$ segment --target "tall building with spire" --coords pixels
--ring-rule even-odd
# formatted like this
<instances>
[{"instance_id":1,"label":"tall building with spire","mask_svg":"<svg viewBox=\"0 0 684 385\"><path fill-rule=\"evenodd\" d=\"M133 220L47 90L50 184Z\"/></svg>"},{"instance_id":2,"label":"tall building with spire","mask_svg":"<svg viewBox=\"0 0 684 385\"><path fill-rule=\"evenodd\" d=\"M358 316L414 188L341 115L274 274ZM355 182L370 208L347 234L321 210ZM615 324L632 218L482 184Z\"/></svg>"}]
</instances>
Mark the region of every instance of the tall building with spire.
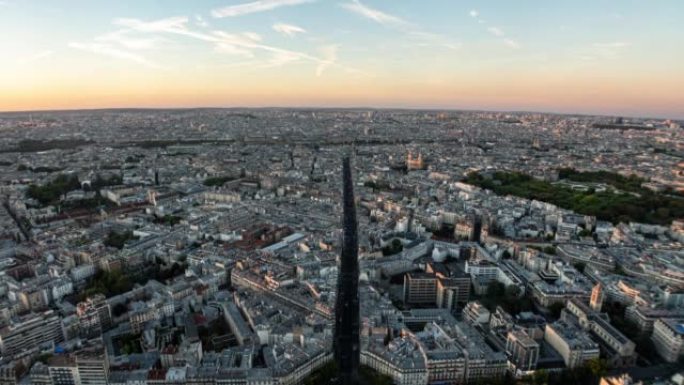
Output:
<instances>
[{"instance_id":1,"label":"tall building with spire","mask_svg":"<svg viewBox=\"0 0 684 385\"><path fill-rule=\"evenodd\" d=\"M334 348L335 359L338 366L338 385L359 385L359 375L358 371L360 359L359 332L359 304L358 281L359 274L358 255L358 225L356 215L352 173L349 157L344 157L343 163L343 238L338 277L335 313Z\"/></svg>"}]
</instances>

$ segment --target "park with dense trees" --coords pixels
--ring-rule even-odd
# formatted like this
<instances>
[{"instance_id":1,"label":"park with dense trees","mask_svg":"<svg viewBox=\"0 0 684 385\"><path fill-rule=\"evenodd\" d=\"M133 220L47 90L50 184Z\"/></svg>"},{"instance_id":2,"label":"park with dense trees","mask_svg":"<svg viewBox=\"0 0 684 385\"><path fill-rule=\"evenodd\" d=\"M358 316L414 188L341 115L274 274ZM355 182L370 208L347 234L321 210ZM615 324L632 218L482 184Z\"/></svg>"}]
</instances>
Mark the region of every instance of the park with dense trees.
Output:
<instances>
[{"instance_id":1,"label":"park with dense trees","mask_svg":"<svg viewBox=\"0 0 684 385\"><path fill-rule=\"evenodd\" d=\"M81 189L81 182L76 174L60 174L52 180L42 185L31 184L27 191L27 196L38 201L42 206L57 204L63 196L72 191ZM109 177L103 177L97 174L90 186L91 190L98 190L104 187L122 184L122 178L118 175L113 175ZM77 207L88 207L96 205L105 204L105 200L97 194L95 198L85 199L78 201L75 205Z\"/></svg>"},{"instance_id":2,"label":"park with dense trees","mask_svg":"<svg viewBox=\"0 0 684 385\"><path fill-rule=\"evenodd\" d=\"M118 249L122 249L126 242L139 238L134 235L132 231L126 231L120 232L114 231L110 231L104 241L105 246L113 247Z\"/></svg>"},{"instance_id":3,"label":"park with dense trees","mask_svg":"<svg viewBox=\"0 0 684 385\"><path fill-rule=\"evenodd\" d=\"M203 184L206 186L211 187L219 187L223 186L226 182L232 181L236 179L235 177L227 176L218 176L216 177L210 177L204 180Z\"/></svg>"},{"instance_id":4,"label":"park with dense trees","mask_svg":"<svg viewBox=\"0 0 684 385\"><path fill-rule=\"evenodd\" d=\"M684 217L684 198L676 195L655 192L639 187L643 181L636 177L627 177L607 172L583 173L563 169L560 174L568 179L611 184L620 191L615 192L607 191L598 192L593 189L579 191L567 186L550 183L519 172L496 172L491 175L485 175L476 172L468 175L462 182L490 190L500 195L511 195L523 198L551 203L559 207L574 211L580 214L595 216L599 219L614 223L625 222L635 222L664 225L668 225L674 220Z\"/></svg>"},{"instance_id":5,"label":"park with dense trees","mask_svg":"<svg viewBox=\"0 0 684 385\"><path fill-rule=\"evenodd\" d=\"M57 203L61 197L71 191L73 191L81 188L80 181L76 175L72 175L60 174L53 180L41 186L39 185L30 185L27 191L28 197L35 199L43 205L48 205Z\"/></svg>"}]
</instances>

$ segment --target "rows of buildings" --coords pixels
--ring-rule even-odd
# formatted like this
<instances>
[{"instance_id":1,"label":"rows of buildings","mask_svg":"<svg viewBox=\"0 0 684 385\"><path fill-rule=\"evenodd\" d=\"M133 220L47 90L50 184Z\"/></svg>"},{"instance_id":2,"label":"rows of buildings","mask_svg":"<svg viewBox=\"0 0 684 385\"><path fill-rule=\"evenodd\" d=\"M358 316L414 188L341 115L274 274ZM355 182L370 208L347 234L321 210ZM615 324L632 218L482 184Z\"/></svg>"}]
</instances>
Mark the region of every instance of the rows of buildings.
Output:
<instances>
[{"instance_id":1,"label":"rows of buildings","mask_svg":"<svg viewBox=\"0 0 684 385\"><path fill-rule=\"evenodd\" d=\"M361 363L405 385L476 383L507 375L522 378L541 369L555 371L579 367L598 357L619 370L645 364L634 341L614 325L604 305L618 303L626 309L623 316L652 342L659 356L653 362L677 362L684 353L684 227L679 219L667 225L606 222L543 202L499 195L461 182L470 171L516 170L555 183L560 167L612 171L649 178L649 189L684 187L678 153L684 146L681 130L663 122L642 121L654 130L603 130L592 125L601 118L548 115L463 112L288 110L190 110L51 113L0 116L0 198L0 384L31 383L43 385L160 385L297 384L331 361L339 254L341 249L341 155L352 152L359 228L360 341ZM487 300L491 289L501 287L507 300L532 304L521 312Z\"/></svg>"}]
</instances>

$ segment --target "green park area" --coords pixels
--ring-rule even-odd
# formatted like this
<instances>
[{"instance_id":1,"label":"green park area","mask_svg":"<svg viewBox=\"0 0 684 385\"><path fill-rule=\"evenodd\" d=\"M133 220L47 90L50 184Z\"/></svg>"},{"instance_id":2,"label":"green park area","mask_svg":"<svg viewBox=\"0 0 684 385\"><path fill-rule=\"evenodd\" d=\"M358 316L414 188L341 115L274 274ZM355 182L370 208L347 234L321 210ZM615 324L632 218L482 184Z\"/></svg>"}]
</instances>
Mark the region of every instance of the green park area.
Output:
<instances>
[{"instance_id":1,"label":"green park area","mask_svg":"<svg viewBox=\"0 0 684 385\"><path fill-rule=\"evenodd\" d=\"M490 175L471 173L463 180L466 183L490 190L500 195L511 195L523 198L547 202L562 208L574 211L580 214L595 216L599 219L615 223L624 222L635 222L664 225L670 224L672 220L684 218L684 197L673 194L655 192L641 187L644 180L634 176L626 177L618 174L606 172L580 172L570 169L560 169L559 176L564 179L578 182L601 183L613 186L617 191L606 191L598 192L591 188L584 191L575 190L569 187L537 179L525 174L516 172L496 172Z\"/></svg>"},{"instance_id":2,"label":"green park area","mask_svg":"<svg viewBox=\"0 0 684 385\"><path fill-rule=\"evenodd\" d=\"M40 185L33 184L29 186L27 193L28 197L35 199L43 206L59 203L61 197L70 192L81 188L81 182L76 174L60 174L52 180L44 184ZM91 182L90 190L98 190L104 187L121 184L122 180L120 176L114 175L107 178L97 175ZM88 207L98 204L104 204L104 199L100 199L99 194L94 198L82 200L73 206Z\"/></svg>"},{"instance_id":3,"label":"green park area","mask_svg":"<svg viewBox=\"0 0 684 385\"><path fill-rule=\"evenodd\" d=\"M236 179L235 177L227 176L219 176L215 177L210 177L204 180L203 184L206 186L213 187L219 187L230 181L232 181Z\"/></svg>"},{"instance_id":4,"label":"green park area","mask_svg":"<svg viewBox=\"0 0 684 385\"><path fill-rule=\"evenodd\" d=\"M53 204L58 202L61 196L71 191L79 189L81 186L79 179L76 175L59 174L54 180L43 185L30 185L27 192L28 196L38 201L43 205Z\"/></svg>"}]
</instances>

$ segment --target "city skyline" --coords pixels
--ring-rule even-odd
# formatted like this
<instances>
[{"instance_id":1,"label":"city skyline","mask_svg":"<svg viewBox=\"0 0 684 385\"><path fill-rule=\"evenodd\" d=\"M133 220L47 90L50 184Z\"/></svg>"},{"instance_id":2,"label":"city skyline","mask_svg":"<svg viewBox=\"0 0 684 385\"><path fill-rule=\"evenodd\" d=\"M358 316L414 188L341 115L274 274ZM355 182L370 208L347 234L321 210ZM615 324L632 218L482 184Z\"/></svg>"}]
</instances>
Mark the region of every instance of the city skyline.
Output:
<instances>
[{"instance_id":1,"label":"city skyline","mask_svg":"<svg viewBox=\"0 0 684 385\"><path fill-rule=\"evenodd\" d=\"M529 113L512 115L470 111L233 109L153 110L134 109L1 114L0 130L0 385L287 385L332 384L456 385L469 384L524 385L680 384L684 354L684 132L680 121Z\"/></svg>"},{"instance_id":2,"label":"city skyline","mask_svg":"<svg viewBox=\"0 0 684 385\"><path fill-rule=\"evenodd\" d=\"M578 2L555 4L533 1L522 4L433 1L428 3L360 0L323 1L319 0L200 1L189 4L183 1L119 3L53 1L48 5L35 1L4 0L0 2L0 31L13 39L3 39L0 46L8 59L0 63L0 111L142 107L157 108L194 107L355 107L461 109L550 112L673 118L684 118L676 91L684 84L684 72L679 64L684 55L677 47L684 33L676 18L684 6L672 0L653 5L637 1Z\"/></svg>"}]
</instances>

